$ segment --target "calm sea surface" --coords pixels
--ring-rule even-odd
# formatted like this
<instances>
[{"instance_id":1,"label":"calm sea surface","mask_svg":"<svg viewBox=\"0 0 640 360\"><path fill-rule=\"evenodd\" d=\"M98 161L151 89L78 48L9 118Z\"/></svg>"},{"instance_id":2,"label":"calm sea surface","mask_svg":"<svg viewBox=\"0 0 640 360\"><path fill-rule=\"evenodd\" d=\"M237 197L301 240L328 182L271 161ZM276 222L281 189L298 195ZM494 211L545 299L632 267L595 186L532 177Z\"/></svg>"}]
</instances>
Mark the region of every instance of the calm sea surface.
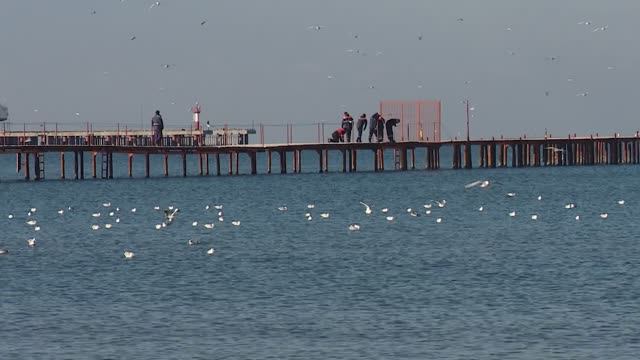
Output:
<instances>
[{"instance_id":1,"label":"calm sea surface","mask_svg":"<svg viewBox=\"0 0 640 360\"><path fill-rule=\"evenodd\" d=\"M0 161L0 246L11 253L0 257L0 359L42 358L113 359L284 359L637 359L640 353L640 167L627 166L455 171L449 170L372 173L189 177L140 179L141 166L137 162L136 179L59 181L55 156L47 164L47 181L31 184L16 180L14 158L6 154ZM153 206L180 208L178 216L172 225L156 231L164 216ZM463 185L479 179L490 179L491 187L465 190ZM424 204L445 199L446 207L433 206L428 216ZM372 206L373 214L366 216L360 200ZM26 239L36 236L37 248L27 248ZM224 222L218 221L217 204L223 204ZM25 223L29 218L37 220L40 232ZM137 254L129 261L122 256L127 248ZM361 225L360 231L347 230L352 222ZM188 246L189 239L200 240L200 245ZM413 208L420 216L410 216L406 208ZM205 254L210 247L216 248L213 257ZM117 176L125 172L120 161ZM203 223L216 223L210 231ZM572 201L577 208L564 209ZM30 207L38 210L28 217ZM276 208L287 205L286 213Z\"/></svg>"}]
</instances>

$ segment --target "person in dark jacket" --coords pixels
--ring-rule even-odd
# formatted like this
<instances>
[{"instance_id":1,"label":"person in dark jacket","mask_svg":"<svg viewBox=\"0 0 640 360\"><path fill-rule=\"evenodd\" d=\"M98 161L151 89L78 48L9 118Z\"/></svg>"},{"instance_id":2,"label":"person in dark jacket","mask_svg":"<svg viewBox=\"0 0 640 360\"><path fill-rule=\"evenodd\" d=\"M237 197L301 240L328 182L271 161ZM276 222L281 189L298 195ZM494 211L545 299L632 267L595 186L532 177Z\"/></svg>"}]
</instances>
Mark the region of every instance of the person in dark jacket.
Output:
<instances>
[{"instance_id":1,"label":"person in dark jacket","mask_svg":"<svg viewBox=\"0 0 640 360\"><path fill-rule=\"evenodd\" d=\"M385 119L381 115L377 118L376 123L376 128L377 126L376 132L377 138L377 142L383 142L384 138Z\"/></svg>"},{"instance_id":2,"label":"person in dark jacket","mask_svg":"<svg viewBox=\"0 0 640 360\"><path fill-rule=\"evenodd\" d=\"M156 110L155 114L152 119L151 124L152 122L153 137L153 141L155 145L161 145L162 139L162 134L164 127L163 120L159 110Z\"/></svg>"},{"instance_id":3,"label":"person in dark jacket","mask_svg":"<svg viewBox=\"0 0 640 360\"><path fill-rule=\"evenodd\" d=\"M393 127L397 125L400 121L400 119L394 118L387 120L385 125L386 127L387 137L390 143L395 143L393 129Z\"/></svg>"},{"instance_id":4,"label":"person in dark jacket","mask_svg":"<svg viewBox=\"0 0 640 360\"><path fill-rule=\"evenodd\" d=\"M331 138L328 139L329 142L334 143L340 142L344 142L344 136L346 131L343 127L336 129L332 134Z\"/></svg>"},{"instance_id":5,"label":"person in dark jacket","mask_svg":"<svg viewBox=\"0 0 640 360\"><path fill-rule=\"evenodd\" d=\"M377 121L380 116L379 113L375 112L371 117L369 123L369 142L371 143L374 136L377 138Z\"/></svg>"},{"instance_id":6,"label":"person in dark jacket","mask_svg":"<svg viewBox=\"0 0 640 360\"><path fill-rule=\"evenodd\" d=\"M351 135L353 127L353 119L351 116L348 112L344 112L343 118L342 121L342 128L345 129L347 142L351 142Z\"/></svg>"},{"instance_id":7,"label":"person in dark jacket","mask_svg":"<svg viewBox=\"0 0 640 360\"><path fill-rule=\"evenodd\" d=\"M358 132L358 136L356 140L358 143L362 142L362 132L366 129L367 125L367 121L366 114L363 113L358 120L356 125Z\"/></svg>"}]
</instances>

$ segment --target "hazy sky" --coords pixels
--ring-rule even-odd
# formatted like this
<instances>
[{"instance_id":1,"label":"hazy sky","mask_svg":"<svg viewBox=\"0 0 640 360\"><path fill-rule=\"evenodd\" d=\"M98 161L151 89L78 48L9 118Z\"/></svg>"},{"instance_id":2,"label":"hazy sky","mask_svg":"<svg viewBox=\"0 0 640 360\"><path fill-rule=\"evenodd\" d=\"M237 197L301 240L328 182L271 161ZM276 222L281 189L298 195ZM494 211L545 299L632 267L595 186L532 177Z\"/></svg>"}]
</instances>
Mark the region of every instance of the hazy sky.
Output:
<instances>
[{"instance_id":1,"label":"hazy sky","mask_svg":"<svg viewBox=\"0 0 640 360\"><path fill-rule=\"evenodd\" d=\"M246 124L310 124L322 121L339 123L341 111L369 114L377 109L380 99L441 99L443 104L443 138L464 134L465 120L462 99L469 98L475 107L471 137L542 135L546 127L555 135L623 132L632 133L640 128L638 121L640 47L637 40L640 8L639 0L528 0L458 0L424 1L333 0L325 1L280 0L266 1L163 0L152 9L153 0L0 0L0 103L8 104L13 123L58 122L72 128L87 120L101 127L115 127L117 123L139 128L141 117L147 127L154 109L162 110L168 127L190 126L190 107L197 99L203 106L202 119L237 127ZM296 127L296 141L304 138L305 127ZM283 129L271 128L273 138L285 133ZM309 139L316 139L315 127L308 126ZM311 25L322 25L321 30L307 29Z\"/></svg>"}]
</instances>

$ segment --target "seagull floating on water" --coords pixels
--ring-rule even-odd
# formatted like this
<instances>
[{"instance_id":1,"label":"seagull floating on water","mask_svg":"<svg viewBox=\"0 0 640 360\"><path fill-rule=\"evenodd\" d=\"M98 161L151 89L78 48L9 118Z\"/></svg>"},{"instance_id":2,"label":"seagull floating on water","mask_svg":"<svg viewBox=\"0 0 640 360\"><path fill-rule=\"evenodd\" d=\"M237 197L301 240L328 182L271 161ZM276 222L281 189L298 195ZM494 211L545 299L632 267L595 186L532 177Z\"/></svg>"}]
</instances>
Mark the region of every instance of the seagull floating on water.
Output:
<instances>
[{"instance_id":1,"label":"seagull floating on water","mask_svg":"<svg viewBox=\"0 0 640 360\"><path fill-rule=\"evenodd\" d=\"M91 226L92 230L97 230L101 227L99 225L95 224Z\"/></svg>"},{"instance_id":2,"label":"seagull floating on water","mask_svg":"<svg viewBox=\"0 0 640 360\"><path fill-rule=\"evenodd\" d=\"M511 211L513 212L509 212L509 216L511 217L515 217L516 215L516 211Z\"/></svg>"},{"instance_id":3,"label":"seagull floating on water","mask_svg":"<svg viewBox=\"0 0 640 360\"><path fill-rule=\"evenodd\" d=\"M328 213L322 213L321 212L320 217L326 219L330 217L330 214Z\"/></svg>"},{"instance_id":4,"label":"seagull floating on water","mask_svg":"<svg viewBox=\"0 0 640 360\"><path fill-rule=\"evenodd\" d=\"M215 251L214 248L211 248L207 250L207 255L214 255Z\"/></svg>"},{"instance_id":5,"label":"seagull floating on water","mask_svg":"<svg viewBox=\"0 0 640 360\"><path fill-rule=\"evenodd\" d=\"M606 219L608 218L608 213L602 213L599 215L601 217L599 218Z\"/></svg>"},{"instance_id":6,"label":"seagull floating on water","mask_svg":"<svg viewBox=\"0 0 640 360\"><path fill-rule=\"evenodd\" d=\"M356 231L360 230L360 225L353 223L348 226L348 229L351 231Z\"/></svg>"},{"instance_id":7,"label":"seagull floating on water","mask_svg":"<svg viewBox=\"0 0 640 360\"><path fill-rule=\"evenodd\" d=\"M36 239L34 238L29 239L25 240L27 241L27 246L31 248L34 248L36 245Z\"/></svg>"},{"instance_id":8,"label":"seagull floating on water","mask_svg":"<svg viewBox=\"0 0 640 360\"><path fill-rule=\"evenodd\" d=\"M126 259L132 259L135 255L135 253L134 252L129 250L125 250L123 254Z\"/></svg>"},{"instance_id":9,"label":"seagull floating on water","mask_svg":"<svg viewBox=\"0 0 640 360\"><path fill-rule=\"evenodd\" d=\"M231 222L232 224L232 225L236 226L240 226L241 222L239 220L235 220Z\"/></svg>"},{"instance_id":10,"label":"seagull floating on water","mask_svg":"<svg viewBox=\"0 0 640 360\"><path fill-rule=\"evenodd\" d=\"M359 202L364 206L365 206L365 214L370 215L372 212L372 210L370 206L363 202Z\"/></svg>"},{"instance_id":11,"label":"seagull floating on water","mask_svg":"<svg viewBox=\"0 0 640 360\"><path fill-rule=\"evenodd\" d=\"M277 208L279 209L278 210L283 212L288 210L287 206L281 206Z\"/></svg>"}]
</instances>

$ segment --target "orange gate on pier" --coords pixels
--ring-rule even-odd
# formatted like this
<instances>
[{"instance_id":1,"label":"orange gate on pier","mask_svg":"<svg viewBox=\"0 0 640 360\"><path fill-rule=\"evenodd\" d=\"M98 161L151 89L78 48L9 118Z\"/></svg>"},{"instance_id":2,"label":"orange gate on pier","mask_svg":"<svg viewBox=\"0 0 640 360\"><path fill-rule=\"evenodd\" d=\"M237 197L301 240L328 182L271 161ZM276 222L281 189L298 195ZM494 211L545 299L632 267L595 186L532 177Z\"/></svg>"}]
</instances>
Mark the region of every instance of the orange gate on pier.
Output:
<instances>
[{"instance_id":1,"label":"orange gate on pier","mask_svg":"<svg viewBox=\"0 0 640 360\"><path fill-rule=\"evenodd\" d=\"M393 118L401 119L397 130L399 133L400 141L411 141L440 142L441 138L441 104L440 100L422 100L408 101L384 100L380 102L380 114L387 120Z\"/></svg>"}]
</instances>

